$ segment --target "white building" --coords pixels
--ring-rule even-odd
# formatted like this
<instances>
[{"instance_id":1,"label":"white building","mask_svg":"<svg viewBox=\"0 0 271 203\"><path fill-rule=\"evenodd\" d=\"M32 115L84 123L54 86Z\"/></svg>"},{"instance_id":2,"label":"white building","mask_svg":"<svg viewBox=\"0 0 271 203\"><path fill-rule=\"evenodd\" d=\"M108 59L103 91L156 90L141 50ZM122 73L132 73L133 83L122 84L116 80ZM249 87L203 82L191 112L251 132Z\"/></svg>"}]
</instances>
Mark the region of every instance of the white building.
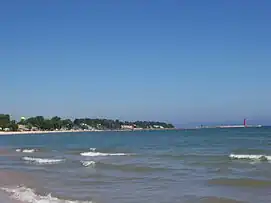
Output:
<instances>
[{"instance_id":1,"label":"white building","mask_svg":"<svg viewBox=\"0 0 271 203\"><path fill-rule=\"evenodd\" d=\"M132 125L121 125L121 129L125 129L130 130L134 129L134 126Z\"/></svg>"}]
</instances>

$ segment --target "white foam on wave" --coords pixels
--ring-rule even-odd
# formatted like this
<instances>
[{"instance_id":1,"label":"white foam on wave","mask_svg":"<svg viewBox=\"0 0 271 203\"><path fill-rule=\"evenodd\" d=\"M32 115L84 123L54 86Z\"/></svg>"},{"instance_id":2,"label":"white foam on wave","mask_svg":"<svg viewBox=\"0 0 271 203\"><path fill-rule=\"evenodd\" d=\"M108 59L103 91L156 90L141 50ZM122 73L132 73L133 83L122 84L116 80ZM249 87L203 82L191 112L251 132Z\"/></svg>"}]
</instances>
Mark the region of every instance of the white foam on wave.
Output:
<instances>
[{"instance_id":1,"label":"white foam on wave","mask_svg":"<svg viewBox=\"0 0 271 203\"><path fill-rule=\"evenodd\" d=\"M81 161L81 164L86 167L95 167L96 164L95 161Z\"/></svg>"},{"instance_id":2,"label":"white foam on wave","mask_svg":"<svg viewBox=\"0 0 271 203\"><path fill-rule=\"evenodd\" d=\"M54 164L65 161L64 159L52 159L42 158L26 157L21 158L26 161L33 162L39 164Z\"/></svg>"},{"instance_id":3,"label":"white foam on wave","mask_svg":"<svg viewBox=\"0 0 271 203\"><path fill-rule=\"evenodd\" d=\"M16 149L16 152L31 153L33 153L37 151L36 149Z\"/></svg>"},{"instance_id":4,"label":"white foam on wave","mask_svg":"<svg viewBox=\"0 0 271 203\"><path fill-rule=\"evenodd\" d=\"M69 200L65 200L50 196L52 195L50 194L46 195L48 196L43 196L36 194L34 190L29 188L23 187L15 187L13 188L0 188L4 191L9 194L12 199L15 199L23 202L30 203L94 203L91 201L84 201L74 200L76 201Z\"/></svg>"},{"instance_id":5,"label":"white foam on wave","mask_svg":"<svg viewBox=\"0 0 271 203\"><path fill-rule=\"evenodd\" d=\"M241 159L254 160L269 161L271 161L271 156L265 155L260 155L244 154L230 154L230 156L229 157L233 159Z\"/></svg>"},{"instance_id":6,"label":"white foam on wave","mask_svg":"<svg viewBox=\"0 0 271 203\"><path fill-rule=\"evenodd\" d=\"M83 152L79 154L82 156L88 156L92 157L103 156L126 156L130 154L122 153L108 153L94 152Z\"/></svg>"}]
</instances>

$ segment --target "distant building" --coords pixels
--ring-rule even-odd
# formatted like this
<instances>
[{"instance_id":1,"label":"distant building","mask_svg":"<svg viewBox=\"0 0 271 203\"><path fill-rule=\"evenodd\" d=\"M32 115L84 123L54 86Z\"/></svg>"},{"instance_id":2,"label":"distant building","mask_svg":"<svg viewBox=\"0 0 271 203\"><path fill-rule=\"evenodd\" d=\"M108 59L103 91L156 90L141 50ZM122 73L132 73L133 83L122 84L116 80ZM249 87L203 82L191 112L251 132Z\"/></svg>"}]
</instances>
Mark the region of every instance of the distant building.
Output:
<instances>
[{"instance_id":1,"label":"distant building","mask_svg":"<svg viewBox=\"0 0 271 203\"><path fill-rule=\"evenodd\" d=\"M19 123L18 127L18 131L29 131L29 128L25 125L20 125Z\"/></svg>"},{"instance_id":2,"label":"distant building","mask_svg":"<svg viewBox=\"0 0 271 203\"><path fill-rule=\"evenodd\" d=\"M158 128L163 129L165 127L158 125L153 125L154 128Z\"/></svg>"},{"instance_id":3,"label":"distant building","mask_svg":"<svg viewBox=\"0 0 271 203\"><path fill-rule=\"evenodd\" d=\"M10 128L4 128L4 131L10 131Z\"/></svg>"},{"instance_id":4,"label":"distant building","mask_svg":"<svg viewBox=\"0 0 271 203\"><path fill-rule=\"evenodd\" d=\"M33 127L32 126L31 131L39 131L39 128L35 127Z\"/></svg>"},{"instance_id":5,"label":"distant building","mask_svg":"<svg viewBox=\"0 0 271 203\"><path fill-rule=\"evenodd\" d=\"M123 129L126 130L124 129L129 130L133 130L134 129L134 125L121 125L121 129Z\"/></svg>"}]
</instances>

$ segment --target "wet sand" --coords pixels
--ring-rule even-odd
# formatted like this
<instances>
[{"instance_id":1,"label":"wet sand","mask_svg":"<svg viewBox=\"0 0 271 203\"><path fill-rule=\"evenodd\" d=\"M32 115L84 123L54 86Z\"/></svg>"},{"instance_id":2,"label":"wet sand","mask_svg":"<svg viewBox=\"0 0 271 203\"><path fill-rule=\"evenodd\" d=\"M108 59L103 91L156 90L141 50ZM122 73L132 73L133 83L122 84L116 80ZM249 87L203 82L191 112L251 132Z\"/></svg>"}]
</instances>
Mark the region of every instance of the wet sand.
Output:
<instances>
[{"instance_id":1,"label":"wet sand","mask_svg":"<svg viewBox=\"0 0 271 203\"><path fill-rule=\"evenodd\" d=\"M28 173L17 172L8 170L4 170L0 171L0 187L13 186L22 185L33 186L34 183L33 180L32 176Z\"/></svg>"},{"instance_id":2,"label":"wet sand","mask_svg":"<svg viewBox=\"0 0 271 203\"><path fill-rule=\"evenodd\" d=\"M3 188L11 187L15 187L21 185L26 185L30 187L34 185L33 180L33 179L29 174L25 173L16 172L4 170L3 169L0 173L0 189L1 187L0 194L0 202L3 203L23 203L20 201L16 200L16 199L11 197L10 194L4 191L3 192Z\"/></svg>"}]
</instances>

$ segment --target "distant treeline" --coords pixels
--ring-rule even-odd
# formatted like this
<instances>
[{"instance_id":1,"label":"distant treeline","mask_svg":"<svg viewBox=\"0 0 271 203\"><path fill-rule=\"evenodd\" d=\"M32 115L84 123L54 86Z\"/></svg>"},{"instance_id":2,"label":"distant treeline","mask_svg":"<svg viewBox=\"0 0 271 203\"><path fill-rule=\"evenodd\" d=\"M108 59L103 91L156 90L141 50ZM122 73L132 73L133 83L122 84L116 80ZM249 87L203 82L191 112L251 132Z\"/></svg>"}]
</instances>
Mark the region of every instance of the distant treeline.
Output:
<instances>
[{"instance_id":1,"label":"distant treeline","mask_svg":"<svg viewBox=\"0 0 271 203\"><path fill-rule=\"evenodd\" d=\"M0 127L3 131L8 128L10 130L17 131L19 126L23 126L25 129L48 130L57 130L63 129L67 130L76 129L88 129L111 130L116 130L121 129L125 126L132 126L135 128L151 129L154 128L174 128L173 124L163 122L145 121L137 121L133 122L116 120L108 119L101 119L81 118L77 118L72 121L71 119L63 119L57 116L50 118L45 118L42 116L31 117L26 119L22 119L18 122L11 120L9 115L4 114L0 114Z\"/></svg>"},{"instance_id":2,"label":"distant treeline","mask_svg":"<svg viewBox=\"0 0 271 203\"><path fill-rule=\"evenodd\" d=\"M0 130L2 129L3 131L6 127L7 128L13 131L17 131L18 127L18 126L15 120L11 120L10 115L6 114L0 114Z\"/></svg>"}]
</instances>

